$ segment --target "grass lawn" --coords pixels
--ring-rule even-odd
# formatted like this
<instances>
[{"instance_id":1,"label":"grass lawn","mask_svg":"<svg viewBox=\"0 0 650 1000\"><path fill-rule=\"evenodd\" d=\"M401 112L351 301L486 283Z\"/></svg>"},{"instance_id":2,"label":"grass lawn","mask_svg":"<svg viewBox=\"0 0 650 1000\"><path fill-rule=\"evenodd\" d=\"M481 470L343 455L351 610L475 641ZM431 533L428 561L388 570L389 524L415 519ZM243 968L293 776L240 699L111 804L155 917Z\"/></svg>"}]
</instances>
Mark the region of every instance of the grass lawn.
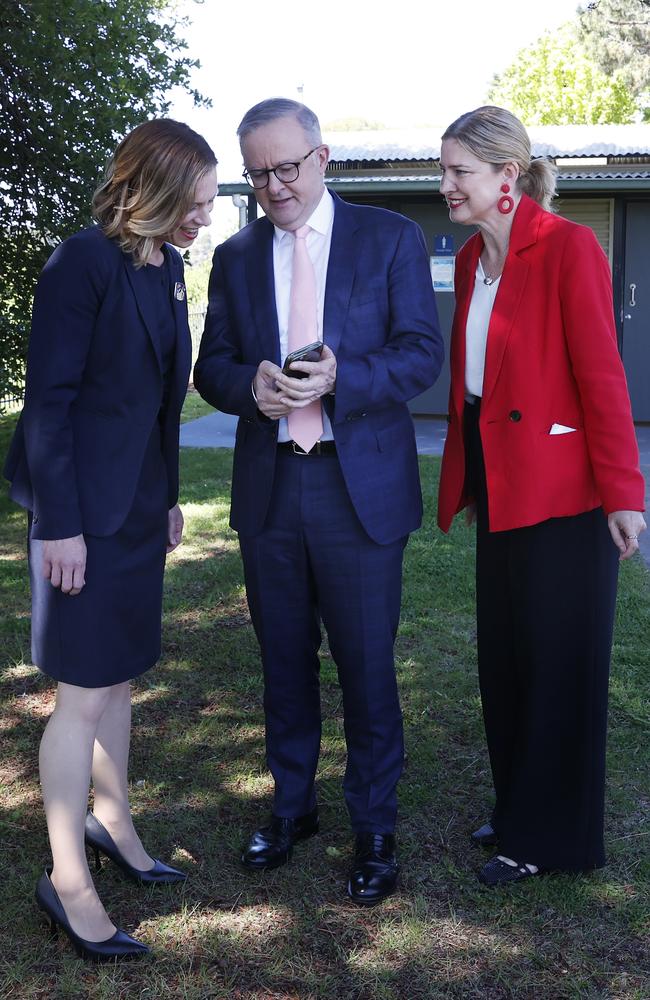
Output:
<instances>
[{"instance_id":1,"label":"grass lawn","mask_svg":"<svg viewBox=\"0 0 650 1000\"><path fill-rule=\"evenodd\" d=\"M341 701L334 665L322 649L323 748L318 782L322 833L296 848L292 864L257 877L238 867L238 848L269 809L271 786L265 769L259 657L246 608L236 536L227 528L231 452L187 449L182 455L183 504L187 523L186 543L168 561L162 663L134 684L132 804L144 842L153 852L191 873L185 888L139 889L124 881L110 862L97 877L98 888L113 919L153 947L152 957L129 966L91 967L78 960L65 939L51 940L32 898L36 880L49 855L37 777L38 738L52 703L52 685L29 664L29 607L22 512L0 496L0 700L1 919L0 998L186 1000L425 1000L448 997L463 1000L647 1000L650 995L650 680L649 676L650 596L647 573L638 559L622 570L611 694L607 828L608 867L588 877L556 876L495 892L480 888L473 873L485 855L468 842L468 832L488 816L490 779L480 717L474 644L472 532L460 524L445 538L433 526L438 462L422 459L427 521L407 549L402 625L397 644L397 662L404 709L408 762L401 785L399 843L403 874L399 893L376 910L351 908L343 894L351 841L340 787L345 759ZM4 452L14 417L0 419L0 455Z\"/></svg>"},{"instance_id":2,"label":"grass lawn","mask_svg":"<svg viewBox=\"0 0 650 1000\"><path fill-rule=\"evenodd\" d=\"M214 412L214 408L204 401L194 389L190 389L186 398L181 418L182 423L190 421Z\"/></svg>"}]
</instances>

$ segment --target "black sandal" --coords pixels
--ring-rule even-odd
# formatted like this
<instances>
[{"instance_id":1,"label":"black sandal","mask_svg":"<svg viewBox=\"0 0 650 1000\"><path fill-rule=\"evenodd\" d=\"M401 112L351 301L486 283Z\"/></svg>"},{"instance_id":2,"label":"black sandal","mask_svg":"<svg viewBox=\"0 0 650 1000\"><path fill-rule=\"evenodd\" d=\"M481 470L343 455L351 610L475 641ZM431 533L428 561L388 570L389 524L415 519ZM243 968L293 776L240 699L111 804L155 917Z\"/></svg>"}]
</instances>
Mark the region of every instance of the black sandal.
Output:
<instances>
[{"instance_id":1,"label":"black sandal","mask_svg":"<svg viewBox=\"0 0 650 1000\"><path fill-rule=\"evenodd\" d=\"M478 873L479 880L485 885L492 887L519 882L543 873L542 868L533 873L526 864L511 865L504 861L497 855L490 859Z\"/></svg>"}]
</instances>

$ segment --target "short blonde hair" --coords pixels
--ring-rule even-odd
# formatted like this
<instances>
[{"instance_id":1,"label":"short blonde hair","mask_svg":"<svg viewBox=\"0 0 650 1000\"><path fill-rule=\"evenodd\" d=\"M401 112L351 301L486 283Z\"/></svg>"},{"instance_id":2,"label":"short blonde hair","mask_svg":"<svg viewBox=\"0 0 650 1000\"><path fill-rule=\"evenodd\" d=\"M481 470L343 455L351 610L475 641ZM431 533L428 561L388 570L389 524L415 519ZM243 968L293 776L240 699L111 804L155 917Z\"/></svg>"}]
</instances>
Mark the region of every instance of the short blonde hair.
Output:
<instances>
[{"instance_id":1,"label":"short blonde hair","mask_svg":"<svg viewBox=\"0 0 650 1000\"><path fill-rule=\"evenodd\" d=\"M451 124L442 136L442 140L454 138L468 151L483 161L497 168L508 162L517 163L520 172L517 186L548 211L555 193L557 168L554 163L544 158L532 159L530 139L524 126L516 116L505 109L494 106L483 106L462 115Z\"/></svg>"},{"instance_id":2,"label":"short blonde hair","mask_svg":"<svg viewBox=\"0 0 650 1000\"><path fill-rule=\"evenodd\" d=\"M93 215L108 238L116 239L123 251L132 255L136 266L142 266L149 261L154 251L156 241L172 232L194 203L196 186L203 176L218 163L214 153L206 141L185 124L169 119L155 119L138 126L121 141L107 166L104 178L95 192L92 204Z\"/></svg>"}]
</instances>

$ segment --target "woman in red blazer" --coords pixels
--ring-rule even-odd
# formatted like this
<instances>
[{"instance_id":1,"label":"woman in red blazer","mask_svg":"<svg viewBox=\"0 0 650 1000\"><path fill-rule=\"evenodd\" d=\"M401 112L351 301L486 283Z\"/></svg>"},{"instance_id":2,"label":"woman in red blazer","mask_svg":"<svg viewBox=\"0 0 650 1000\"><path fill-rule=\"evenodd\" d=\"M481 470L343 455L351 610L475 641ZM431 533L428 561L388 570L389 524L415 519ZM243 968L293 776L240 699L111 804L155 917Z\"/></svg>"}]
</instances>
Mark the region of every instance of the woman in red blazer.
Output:
<instances>
[{"instance_id":1,"label":"woman in red blazer","mask_svg":"<svg viewBox=\"0 0 650 1000\"><path fill-rule=\"evenodd\" d=\"M469 520L477 519L477 614L479 681L496 798L492 819L471 836L483 846L498 844L499 852L480 870L479 877L487 886L519 881L548 870L583 871L604 865L603 828L607 694L618 564L635 553L643 529L644 490L624 373L617 348L609 265L592 231L550 213L556 168L545 160L532 161L527 131L510 112L485 106L462 116L444 132L441 157L442 188L453 222L479 227L457 255L455 280L456 303L451 346L450 424L442 464L437 522L446 533L456 512L467 507Z\"/></svg>"}]
</instances>

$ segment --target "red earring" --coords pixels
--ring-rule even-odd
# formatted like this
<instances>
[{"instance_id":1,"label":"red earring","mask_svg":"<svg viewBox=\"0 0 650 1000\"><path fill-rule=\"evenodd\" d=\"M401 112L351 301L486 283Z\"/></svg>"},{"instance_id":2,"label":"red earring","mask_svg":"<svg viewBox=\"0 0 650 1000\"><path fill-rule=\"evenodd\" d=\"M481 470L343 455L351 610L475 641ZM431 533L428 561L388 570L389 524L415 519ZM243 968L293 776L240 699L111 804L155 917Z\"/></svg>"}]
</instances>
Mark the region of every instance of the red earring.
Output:
<instances>
[{"instance_id":1,"label":"red earring","mask_svg":"<svg viewBox=\"0 0 650 1000\"><path fill-rule=\"evenodd\" d=\"M508 214L513 210L514 204L513 198L509 195L510 187L507 183L501 185L500 190L505 194L498 200L497 205L498 211L502 214Z\"/></svg>"}]
</instances>

